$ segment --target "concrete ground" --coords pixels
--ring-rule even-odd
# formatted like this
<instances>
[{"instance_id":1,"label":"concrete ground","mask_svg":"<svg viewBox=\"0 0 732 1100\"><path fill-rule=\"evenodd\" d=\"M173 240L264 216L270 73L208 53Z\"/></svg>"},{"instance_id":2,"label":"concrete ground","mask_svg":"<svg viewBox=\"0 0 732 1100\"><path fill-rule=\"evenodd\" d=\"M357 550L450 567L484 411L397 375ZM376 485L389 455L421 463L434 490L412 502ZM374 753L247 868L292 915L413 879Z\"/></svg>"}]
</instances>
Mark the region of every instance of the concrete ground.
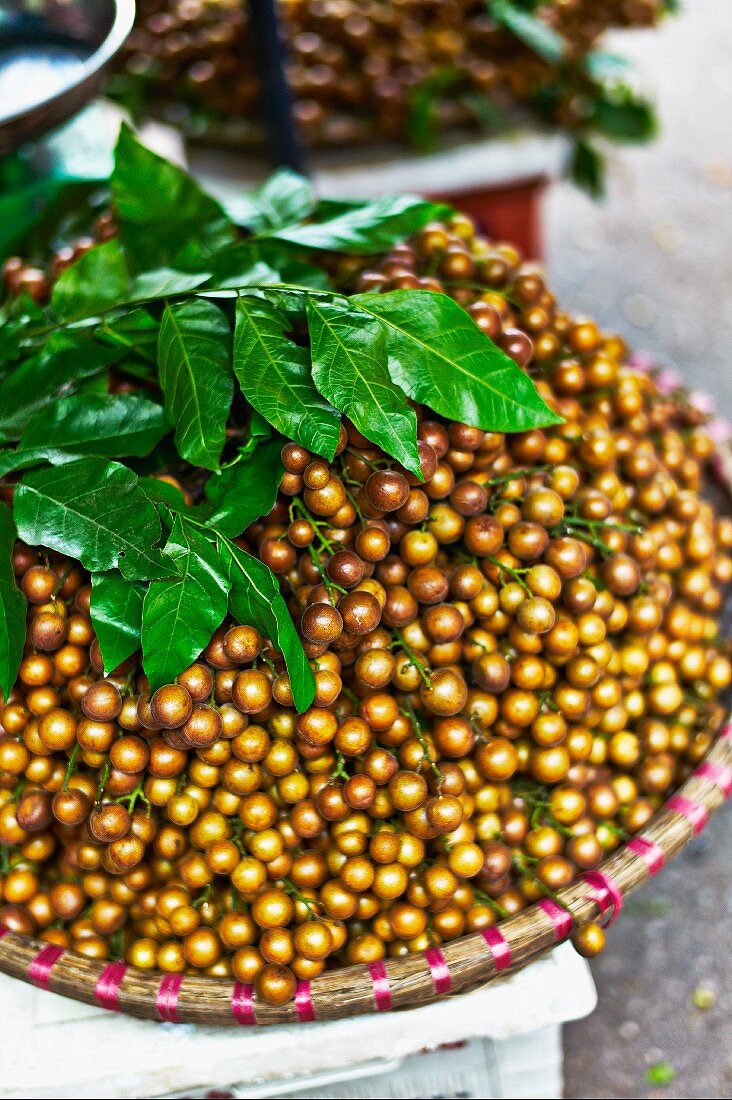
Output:
<instances>
[{"instance_id":1,"label":"concrete ground","mask_svg":"<svg viewBox=\"0 0 732 1100\"><path fill-rule=\"evenodd\" d=\"M552 284L565 306L592 315L609 328L622 331L635 348L652 349L685 374L691 384L715 392L727 414L732 410L732 9L728 0L682 0L682 11L656 31L623 33L608 41L607 47L634 59L643 86L658 102L661 132L652 145L622 148L610 153L607 196L600 205L567 184L555 185L548 195L545 212L547 258Z\"/></svg>"},{"instance_id":2,"label":"concrete ground","mask_svg":"<svg viewBox=\"0 0 732 1100\"><path fill-rule=\"evenodd\" d=\"M659 103L662 133L648 148L627 148L611 154L607 198L600 206L564 184L553 187L546 202L547 255L552 284L564 306L593 315L609 328L621 331L635 348L657 352L664 364L678 368L692 387L714 393L720 413L732 419L732 7L727 0L686 0L683 11L658 32L623 35L617 49L633 56ZM567 1098L732 1097L732 867L729 844L732 807L727 807L701 836L656 879L630 898L620 922L610 931L607 950L593 966L600 1004L593 1017L565 1029Z\"/></svg>"},{"instance_id":3,"label":"concrete ground","mask_svg":"<svg viewBox=\"0 0 732 1100\"><path fill-rule=\"evenodd\" d=\"M606 952L591 966L600 998L594 1015L565 1028L565 1096L571 1100L598 1098L704 1098L732 1096L732 876L729 845L732 805L715 816L707 829L655 879L629 897L619 922L609 930ZM667 1085L653 1084L654 1079L673 1076Z\"/></svg>"}]
</instances>

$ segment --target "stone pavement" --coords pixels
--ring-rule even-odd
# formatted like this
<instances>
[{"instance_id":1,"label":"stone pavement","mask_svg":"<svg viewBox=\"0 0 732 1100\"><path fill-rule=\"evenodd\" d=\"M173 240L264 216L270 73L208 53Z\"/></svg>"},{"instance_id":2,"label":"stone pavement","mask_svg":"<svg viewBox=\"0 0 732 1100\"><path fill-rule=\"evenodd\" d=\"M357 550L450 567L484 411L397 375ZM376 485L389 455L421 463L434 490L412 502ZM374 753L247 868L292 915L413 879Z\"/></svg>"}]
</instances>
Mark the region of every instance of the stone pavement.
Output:
<instances>
[{"instance_id":1,"label":"stone pavement","mask_svg":"<svg viewBox=\"0 0 732 1100\"><path fill-rule=\"evenodd\" d=\"M679 369L692 387L715 393L720 413L732 419L732 4L727 0L686 0L683 12L656 33L626 34L617 39L618 50L633 56L660 105L662 133L648 148L627 148L611 154L607 199L596 205L564 183L553 188L546 203L547 254L550 282L565 307L595 316L610 329L621 331L634 347L657 352L665 364ZM656 879L629 898L622 920L610 931L606 952L593 966L600 1004L594 1016L565 1029L566 1093L567 1098L732 1097L732 862L730 850L732 807L728 806L701 836ZM674 1078L664 1085L646 1080L648 1076Z\"/></svg>"},{"instance_id":2,"label":"stone pavement","mask_svg":"<svg viewBox=\"0 0 732 1100\"><path fill-rule=\"evenodd\" d=\"M707 1098L732 1096L732 875L730 864L731 804L715 815L706 831L668 865L658 877L629 896L620 921L609 930L606 951L592 966L599 997L598 1009L590 1017L565 1028L565 1096L571 1100L602 1098ZM676 1074L666 1086L654 1086L645 1077Z\"/></svg>"}]
</instances>

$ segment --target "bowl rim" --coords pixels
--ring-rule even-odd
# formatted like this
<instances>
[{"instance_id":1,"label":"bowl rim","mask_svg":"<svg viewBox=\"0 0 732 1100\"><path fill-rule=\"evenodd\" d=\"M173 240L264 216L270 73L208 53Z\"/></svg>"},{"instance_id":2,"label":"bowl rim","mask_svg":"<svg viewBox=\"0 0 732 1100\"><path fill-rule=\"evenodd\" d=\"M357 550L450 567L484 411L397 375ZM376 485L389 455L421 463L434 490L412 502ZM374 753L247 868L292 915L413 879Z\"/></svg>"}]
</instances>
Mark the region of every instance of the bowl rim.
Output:
<instances>
[{"instance_id":1,"label":"bowl rim","mask_svg":"<svg viewBox=\"0 0 732 1100\"><path fill-rule=\"evenodd\" d=\"M113 0L114 14L112 24L104 40L84 61L76 77L68 82L60 89L11 114L0 115L0 129L15 125L23 119L46 107L53 102L79 88L98 74L109 64L121 48L133 27L136 13L136 0Z\"/></svg>"}]
</instances>

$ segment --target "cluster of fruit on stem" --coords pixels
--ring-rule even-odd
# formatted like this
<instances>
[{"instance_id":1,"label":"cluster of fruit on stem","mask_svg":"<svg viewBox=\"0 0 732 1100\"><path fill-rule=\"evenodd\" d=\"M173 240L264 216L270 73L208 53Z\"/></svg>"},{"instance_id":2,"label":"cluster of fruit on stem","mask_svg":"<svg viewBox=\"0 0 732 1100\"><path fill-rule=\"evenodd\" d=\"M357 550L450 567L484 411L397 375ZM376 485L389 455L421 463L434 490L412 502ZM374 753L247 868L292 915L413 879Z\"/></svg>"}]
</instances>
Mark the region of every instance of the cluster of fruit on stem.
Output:
<instances>
[{"instance_id":1,"label":"cluster of fruit on stem","mask_svg":"<svg viewBox=\"0 0 732 1100\"><path fill-rule=\"evenodd\" d=\"M546 0L538 6L539 39L542 29L566 50L565 63L559 66L500 18L499 6L480 0L373 0L366 4L348 0L289 0L279 6L288 53L287 74L293 96L295 120L304 138L312 145L335 146L378 139L427 141L433 133L479 124L500 128L503 116L520 107L534 109L542 99L553 123L570 128L587 125L587 109L580 93L588 91L586 57L609 26L653 26L665 9L661 0L615 0L598 5L587 0ZM235 0L144 0L122 57L123 86L128 83L145 95L147 106L188 129L193 137L224 135L252 143L262 135L250 119L257 116L260 99L259 69L246 6ZM522 5L519 15L533 19Z\"/></svg>"},{"instance_id":2,"label":"cluster of fruit on stem","mask_svg":"<svg viewBox=\"0 0 732 1100\"><path fill-rule=\"evenodd\" d=\"M717 632L723 589L732 575L732 524L699 495L712 445L695 411L625 366L623 342L560 310L539 272L508 247L481 240L469 219L458 215L373 260L331 256L326 265L337 285L356 290L415 287L451 292L479 326L534 375L542 396L564 419L557 427L503 436L417 410L421 479L400 469L347 422L331 464L289 441L277 503L240 540L278 575L316 676L314 704L298 715L280 653L251 626L224 622L194 665L151 695L136 654L105 678L91 619L89 578L77 563L18 542L13 556L17 581L29 602L27 643L16 688L0 709L1 924L99 959L120 952L136 968L237 977L272 1004L291 998L297 979L315 978L328 966L396 958L486 927L563 888L646 825L664 798L708 752L723 712L718 698L730 681L730 662ZM592 954L602 945L602 931L594 925L577 931L578 948ZM159 473L196 495L194 471L178 467Z\"/></svg>"}]
</instances>

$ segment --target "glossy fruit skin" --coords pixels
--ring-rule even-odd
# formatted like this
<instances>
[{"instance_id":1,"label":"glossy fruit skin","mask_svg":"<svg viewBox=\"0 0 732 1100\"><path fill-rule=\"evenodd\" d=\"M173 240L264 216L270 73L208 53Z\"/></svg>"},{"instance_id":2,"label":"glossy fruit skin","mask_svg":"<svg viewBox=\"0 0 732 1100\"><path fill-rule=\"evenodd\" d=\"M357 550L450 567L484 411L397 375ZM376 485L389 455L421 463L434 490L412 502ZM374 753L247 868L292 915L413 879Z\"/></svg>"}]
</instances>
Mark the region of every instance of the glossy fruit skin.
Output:
<instances>
[{"instance_id":1,"label":"glossy fruit skin","mask_svg":"<svg viewBox=\"0 0 732 1100\"><path fill-rule=\"evenodd\" d=\"M653 381L626 368L620 341L560 312L537 269L508 246L482 241L469 219L457 214L450 224L433 225L381 258L328 259L330 276L354 289L442 288L453 293L476 323L517 360L527 360L543 395L564 418L560 426L503 436L415 408L423 480L405 472L347 423L331 464L294 442L284 444L282 488L271 513L248 527L243 542L274 569L314 674L313 704L296 713L291 679L277 646L253 627L226 619L195 662L153 693L136 656L107 678L91 620L89 578L78 565L16 543L14 574L28 601L27 642L16 689L0 708L0 841L12 856L2 883L2 925L99 959L120 955L141 969L233 978L254 985L259 999L278 1005L328 967L400 957L486 927L564 889L646 825L664 798L704 757L723 712L718 698L730 682L730 657L716 635L722 590L732 576L732 526L698 494L710 442L693 410L658 393ZM602 948L603 931L593 922L575 931L577 949L590 957ZM484 291L452 284L467 270Z\"/></svg>"},{"instance_id":2,"label":"glossy fruit skin","mask_svg":"<svg viewBox=\"0 0 732 1100\"><path fill-rule=\"evenodd\" d=\"M586 958L593 958L600 954L605 945L605 935L603 930L599 924L595 923L589 923L576 931L573 937L573 943L577 952Z\"/></svg>"},{"instance_id":3,"label":"glossy fruit skin","mask_svg":"<svg viewBox=\"0 0 732 1100\"><path fill-rule=\"evenodd\" d=\"M184 686L171 684L158 689L150 700L150 708L153 719L162 727L168 729L174 729L180 727L189 719L192 712L192 699Z\"/></svg>"}]
</instances>

